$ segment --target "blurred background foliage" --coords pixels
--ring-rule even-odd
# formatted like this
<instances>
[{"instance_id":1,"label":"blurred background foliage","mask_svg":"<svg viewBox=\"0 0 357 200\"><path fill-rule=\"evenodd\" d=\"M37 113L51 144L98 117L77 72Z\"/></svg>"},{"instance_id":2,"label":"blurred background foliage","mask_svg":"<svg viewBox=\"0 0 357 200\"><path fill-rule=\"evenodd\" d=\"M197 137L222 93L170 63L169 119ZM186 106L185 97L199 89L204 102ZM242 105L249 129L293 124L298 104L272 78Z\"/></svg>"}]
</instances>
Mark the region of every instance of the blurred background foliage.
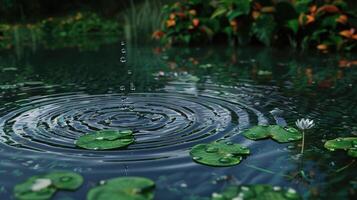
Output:
<instances>
[{"instance_id":1,"label":"blurred background foliage","mask_svg":"<svg viewBox=\"0 0 357 200\"><path fill-rule=\"evenodd\" d=\"M184 1L178 1L168 6L164 7L165 19L165 23L162 27L162 29L155 32L154 37L160 40L164 43L173 44L192 44L206 42L206 43L217 42L228 42L235 45L258 44L262 44L268 46L286 46L288 43L290 47L302 49L310 48L316 48L321 51L336 50L351 50L357 47L357 16L356 1L332 0L242 0L238 1L234 0L188 0Z\"/></svg>"},{"instance_id":2,"label":"blurred background foliage","mask_svg":"<svg viewBox=\"0 0 357 200\"><path fill-rule=\"evenodd\" d=\"M303 50L309 48L317 49L324 52L338 50L351 50L357 48L357 1L351 0L179 0L127 0L123 1L111 0L98 1L82 0L0 0L0 49L18 48L19 45L32 45L35 49L38 44L43 44L49 48L56 48L70 46L77 46L83 49L97 49L100 44L114 42L123 37L132 43L145 43L158 41L166 45L227 44L238 46L247 45L287 46ZM103 39L94 41L90 39L95 35L104 35Z\"/></svg>"}]
</instances>

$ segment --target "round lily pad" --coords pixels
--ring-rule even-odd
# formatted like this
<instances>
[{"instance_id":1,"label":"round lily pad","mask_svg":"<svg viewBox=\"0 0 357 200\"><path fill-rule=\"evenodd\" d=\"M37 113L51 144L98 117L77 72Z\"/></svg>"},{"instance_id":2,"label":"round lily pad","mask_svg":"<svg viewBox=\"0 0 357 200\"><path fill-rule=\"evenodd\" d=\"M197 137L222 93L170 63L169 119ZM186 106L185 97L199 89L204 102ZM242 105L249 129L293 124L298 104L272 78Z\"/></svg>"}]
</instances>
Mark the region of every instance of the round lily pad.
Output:
<instances>
[{"instance_id":1,"label":"round lily pad","mask_svg":"<svg viewBox=\"0 0 357 200\"><path fill-rule=\"evenodd\" d=\"M155 183L151 180L146 178L140 177L122 177L118 178L111 179L107 181L102 185L94 188L90 190L87 196L87 200L101 200L99 199L114 200L118 199L125 200L150 200L154 199L154 195L153 191L155 187Z\"/></svg>"},{"instance_id":2,"label":"round lily pad","mask_svg":"<svg viewBox=\"0 0 357 200\"><path fill-rule=\"evenodd\" d=\"M220 167L230 166L239 164L243 158L243 155L247 155L250 154L249 149L245 147L238 144L234 144L230 142L223 143L219 142L213 142L215 143L204 144L200 144L196 145L191 149L190 154L193 160L199 163L211 166Z\"/></svg>"},{"instance_id":3,"label":"round lily pad","mask_svg":"<svg viewBox=\"0 0 357 200\"><path fill-rule=\"evenodd\" d=\"M102 130L104 131L100 131L88 134L82 136L76 141L76 145L82 148L94 150L101 150L114 149L118 148L125 147L134 142L133 132L129 130L118 131L110 130Z\"/></svg>"},{"instance_id":4,"label":"round lily pad","mask_svg":"<svg viewBox=\"0 0 357 200\"><path fill-rule=\"evenodd\" d=\"M348 137L344 138L338 138L331 140L329 140L324 144L325 148L326 148L331 151L340 150L346 150L349 156L353 157L357 157L357 137Z\"/></svg>"},{"instance_id":5,"label":"round lily pad","mask_svg":"<svg viewBox=\"0 0 357 200\"><path fill-rule=\"evenodd\" d=\"M55 194L56 190L56 188L51 185L49 185L43 188L38 190L34 190L34 186L39 183L37 181L44 178L41 176L34 176L29 178L26 181L15 186L14 190L15 198L19 200L45 200L49 199Z\"/></svg>"},{"instance_id":6,"label":"round lily pad","mask_svg":"<svg viewBox=\"0 0 357 200\"><path fill-rule=\"evenodd\" d=\"M228 187L221 193L213 193L212 196L212 200L230 200L234 199L257 200L266 200L270 199L279 200L297 200L301 199L300 195L293 189L292 188L284 189L278 186L262 185L257 184L259 185L239 186L232 186Z\"/></svg>"},{"instance_id":7,"label":"round lily pad","mask_svg":"<svg viewBox=\"0 0 357 200\"><path fill-rule=\"evenodd\" d=\"M81 186L83 182L83 177L80 175L76 173L70 172L55 172L45 175L45 177L51 179L53 183L52 183L57 189L70 190L75 190Z\"/></svg>"},{"instance_id":8,"label":"round lily pad","mask_svg":"<svg viewBox=\"0 0 357 200\"><path fill-rule=\"evenodd\" d=\"M271 138L278 142L283 143L299 140L302 138L302 134L296 129L292 127L283 127L276 125L271 125L267 126L255 126L251 128L243 133L244 136L249 139L256 140L262 139Z\"/></svg>"}]
</instances>

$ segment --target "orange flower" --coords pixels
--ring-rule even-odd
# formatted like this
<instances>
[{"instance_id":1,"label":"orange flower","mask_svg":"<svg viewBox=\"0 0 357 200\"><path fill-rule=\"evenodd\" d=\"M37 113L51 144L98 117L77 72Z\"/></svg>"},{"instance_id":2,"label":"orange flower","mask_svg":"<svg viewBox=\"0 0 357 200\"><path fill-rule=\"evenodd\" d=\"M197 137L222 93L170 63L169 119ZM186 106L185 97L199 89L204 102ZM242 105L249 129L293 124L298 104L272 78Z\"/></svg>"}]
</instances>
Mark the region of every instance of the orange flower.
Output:
<instances>
[{"instance_id":1,"label":"orange flower","mask_svg":"<svg viewBox=\"0 0 357 200\"><path fill-rule=\"evenodd\" d=\"M335 7L337 6L331 5L326 5L321 7L317 10L316 14L317 13L322 12L335 13L340 12L339 8Z\"/></svg>"},{"instance_id":2,"label":"orange flower","mask_svg":"<svg viewBox=\"0 0 357 200\"><path fill-rule=\"evenodd\" d=\"M275 8L272 6L265 6L267 7L262 7L261 10L261 12L267 13L271 13L275 12Z\"/></svg>"},{"instance_id":3,"label":"orange flower","mask_svg":"<svg viewBox=\"0 0 357 200\"><path fill-rule=\"evenodd\" d=\"M192 21L193 26L196 27L198 26L200 22L198 18L194 18Z\"/></svg>"},{"instance_id":4,"label":"orange flower","mask_svg":"<svg viewBox=\"0 0 357 200\"><path fill-rule=\"evenodd\" d=\"M340 15L339 18L336 19L336 21L342 24L346 24L348 20L348 17L345 15Z\"/></svg>"},{"instance_id":5,"label":"orange flower","mask_svg":"<svg viewBox=\"0 0 357 200\"><path fill-rule=\"evenodd\" d=\"M306 18L306 24L309 24L315 21L315 17L312 15L307 15Z\"/></svg>"},{"instance_id":6,"label":"orange flower","mask_svg":"<svg viewBox=\"0 0 357 200\"><path fill-rule=\"evenodd\" d=\"M313 5L309 7L309 12L313 14L316 13L317 9L317 6L315 5Z\"/></svg>"},{"instance_id":7,"label":"orange flower","mask_svg":"<svg viewBox=\"0 0 357 200\"><path fill-rule=\"evenodd\" d=\"M351 39L357 40L357 33L355 33L355 29L351 28L353 29L348 30L344 30L339 33L341 36Z\"/></svg>"},{"instance_id":8,"label":"orange flower","mask_svg":"<svg viewBox=\"0 0 357 200\"><path fill-rule=\"evenodd\" d=\"M181 18L182 18L186 17L185 13L181 12L177 12L176 15L180 17Z\"/></svg>"},{"instance_id":9,"label":"orange flower","mask_svg":"<svg viewBox=\"0 0 357 200\"><path fill-rule=\"evenodd\" d=\"M344 30L339 33L341 36L348 38L352 38L354 31L354 29L349 29L351 30Z\"/></svg>"},{"instance_id":10,"label":"orange flower","mask_svg":"<svg viewBox=\"0 0 357 200\"><path fill-rule=\"evenodd\" d=\"M170 19L166 21L166 25L168 29L169 28L172 27L176 25L176 21L172 19Z\"/></svg>"},{"instance_id":11,"label":"orange flower","mask_svg":"<svg viewBox=\"0 0 357 200\"><path fill-rule=\"evenodd\" d=\"M175 13L171 13L169 16L169 19L174 20L176 16Z\"/></svg>"},{"instance_id":12,"label":"orange flower","mask_svg":"<svg viewBox=\"0 0 357 200\"><path fill-rule=\"evenodd\" d=\"M260 12L258 11L253 11L252 14L253 19L255 19L255 20L260 16Z\"/></svg>"},{"instance_id":13,"label":"orange flower","mask_svg":"<svg viewBox=\"0 0 357 200\"><path fill-rule=\"evenodd\" d=\"M318 50L325 51L329 48L328 47L326 44L319 44L317 47Z\"/></svg>"},{"instance_id":14,"label":"orange flower","mask_svg":"<svg viewBox=\"0 0 357 200\"><path fill-rule=\"evenodd\" d=\"M162 36L164 36L165 33L162 31L158 30L156 31L152 34L152 38L157 39L155 40L159 40Z\"/></svg>"},{"instance_id":15,"label":"orange flower","mask_svg":"<svg viewBox=\"0 0 357 200\"><path fill-rule=\"evenodd\" d=\"M300 13L299 20L299 24L302 25L306 25L314 22L315 21L315 17L312 15L305 15L303 12L301 15Z\"/></svg>"},{"instance_id":16,"label":"orange flower","mask_svg":"<svg viewBox=\"0 0 357 200\"><path fill-rule=\"evenodd\" d=\"M230 20L230 25L234 27L236 27L238 24L236 20L232 20L231 22Z\"/></svg>"},{"instance_id":17,"label":"orange flower","mask_svg":"<svg viewBox=\"0 0 357 200\"><path fill-rule=\"evenodd\" d=\"M192 9L190 11L189 9L189 14L193 15L191 16L196 16L197 13L196 10Z\"/></svg>"}]
</instances>

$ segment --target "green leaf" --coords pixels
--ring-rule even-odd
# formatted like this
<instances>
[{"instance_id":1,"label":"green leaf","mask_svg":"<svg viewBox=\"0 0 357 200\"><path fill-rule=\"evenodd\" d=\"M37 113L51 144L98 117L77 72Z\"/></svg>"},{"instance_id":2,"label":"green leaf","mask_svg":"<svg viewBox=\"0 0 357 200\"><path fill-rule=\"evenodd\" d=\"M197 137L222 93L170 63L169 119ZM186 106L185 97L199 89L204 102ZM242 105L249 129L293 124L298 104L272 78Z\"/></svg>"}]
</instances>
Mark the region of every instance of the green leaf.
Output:
<instances>
[{"instance_id":1,"label":"green leaf","mask_svg":"<svg viewBox=\"0 0 357 200\"><path fill-rule=\"evenodd\" d=\"M44 176L45 177L51 179L53 183L52 183L57 189L68 190L75 190L79 188L83 183L83 177L80 175L76 173L70 172L53 172Z\"/></svg>"},{"instance_id":2,"label":"green leaf","mask_svg":"<svg viewBox=\"0 0 357 200\"><path fill-rule=\"evenodd\" d=\"M213 19L224 14L228 11L227 7L223 6L221 6L217 8L213 13L211 17L211 19Z\"/></svg>"},{"instance_id":3,"label":"green leaf","mask_svg":"<svg viewBox=\"0 0 357 200\"><path fill-rule=\"evenodd\" d=\"M34 176L29 178L24 182L15 186L14 190L15 198L19 200L45 200L49 199L53 196L57 189L52 186L51 185L38 191L33 191L32 188L36 183L38 180L44 178L41 176Z\"/></svg>"},{"instance_id":4,"label":"green leaf","mask_svg":"<svg viewBox=\"0 0 357 200\"><path fill-rule=\"evenodd\" d=\"M234 5L235 5L235 9L227 13L228 20L231 21L237 17L241 16L242 15L248 15L250 11L250 0L242 0L238 1L233 1Z\"/></svg>"},{"instance_id":5,"label":"green leaf","mask_svg":"<svg viewBox=\"0 0 357 200\"><path fill-rule=\"evenodd\" d=\"M291 19L293 20L289 20L287 23L286 27L287 27L292 30L296 35L299 29L299 24L298 19Z\"/></svg>"},{"instance_id":6,"label":"green leaf","mask_svg":"<svg viewBox=\"0 0 357 200\"><path fill-rule=\"evenodd\" d=\"M268 14L262 14L264 15L260 15L256 22L253 25L253 32L258 39L263 43L268 46L270 46L272 41L277 24L276 23L274 20L273 16Z\"/></svg>"},{"instance_id":7,"label":"green leaf","mask_svg":"<svg viewBox=\"0 0 357 200\"><path fill-rule=\"evenodd\" d=\"M348 137L344 138L338 138L331 140L327 140L329 141L325 142L324 147L331 151L340 150L346 150L349 156L353 157L357 157L357 137Z\"/></svg>"},{"instance_id":8,"label":"green leaf","mask_svg":"<svg viewBox=\"0 0 357 200\"><path fill-rule=\"evenodd\" d=\"M293 189L292 188L284 189L278 186L263 185L257 184L258 185L237 186L233 186L227 187L224 191L220 193L216 193L212 194L212 200L231 200L236 198L237 197L242 197L242 199L249 200L297 200L301 199L301 198L297 192Z\"/></svg>"},{"instance_id":9,"label":"green leaf","mask_svg":"<svg viewBox=\"0 0 357 200\"><path fill-rule=\"evenodd\" d=\"M312 2L312 0L297 0L295 4L295 8L298 13L305 13L309 10L309 6Z\"/></svg>"},{"instance_id":10,"label":"green leaf","mask_svg":"<svg viewBox=\"0 0 357 200\"><path fill-rule=\"evenodd\" d=\"M128 130L119 131L109 130L102 130L104 131L100 131L88 134L82 136L76 141L76 145L83 148L88 149L97 150L101 150L114 149L124 147L134 142L134 139L132 131Z\"/></svg>"},{"instance_id":11,"label":"green leaf","mask_svg":"<svg viewBox=\"0 0 357 200\"><path fill-rule=\"evenodd\" d=\"M118 178L111 179L107 181L102 185L94 188L90 190L87 196L87 200L99 200L103 199L110 200L118 200L116 199L125 200L151 200L155 197L153 191L155 187L155 183L151 180L146 178L140 177L122 177Z\"/></svg>"},{"instance_id":12,"label":"green leaf","mask_svg":"<svg viewBox=\"0 0 357 200\"><path fill-rule=\"evenodd\" d=\"M248 130L243 133L244 136L249 139L253 140L257 140L262 139L271 138L278 142L283 143L299 140L302 138L302 134L297 130L294 128L290 127L284 128L280 126L276 125L271 125L269 126L255 126Z\"/></svg>"},{"instance_id":13,"label":"green leaf","mask_svg":"<svg viewBox=\"0 0 357 200\"><path fill-rule=\"evenodd\" d=\"M218 167L223 167L235 165L239 164L243 158L243 155L249 155L250 153L249 149L243 146L229 142L225 143L215 142L214 143L204 144L200 144L196 145L191 149L190 154L193 160L201 164Z\"/></svg>"}]
</instances>

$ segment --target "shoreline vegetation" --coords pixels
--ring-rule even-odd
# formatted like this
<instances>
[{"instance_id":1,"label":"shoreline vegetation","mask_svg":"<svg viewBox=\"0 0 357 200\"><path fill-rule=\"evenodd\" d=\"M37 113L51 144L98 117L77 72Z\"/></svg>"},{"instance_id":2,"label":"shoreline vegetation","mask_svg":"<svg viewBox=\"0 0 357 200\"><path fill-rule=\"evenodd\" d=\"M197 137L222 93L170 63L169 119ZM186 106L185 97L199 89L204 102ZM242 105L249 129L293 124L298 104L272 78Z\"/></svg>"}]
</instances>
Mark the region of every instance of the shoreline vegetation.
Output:
<instances>
[{"instance_id":1,"label":"shoreline vegetation","mask_svg":"<svg viewBox=\"0 0 357 200\"><path fill-rule=\"evenodd\" d=\"M357 47L357 20L356 7L353 2L341 0L246 0L239 1L223 0L209 0L209 4L204 0L190 0L176 1L170 0L138 1L130 0L119 8L117 4L113 2L113 11L101 11L90 9L84 9L59 16L38 19L34 17L27 20L20 20L16 23L6 22L7 17L0 18L0 49L13 49L20 45L33 47L39 44L49 48L76 47L87 49L95 49L102 44L109 44L118 41L121 37L132 43L155 43L164 46L182 46L213 45L220 44L237 47L243 47L249 45L275 47L286 47L303 51L309 49L325 52L344 51L355 51ZM3 3L0 10L6 10ZM94 42L93 37L97 38Z\"/></svg>"}]
</instances>

